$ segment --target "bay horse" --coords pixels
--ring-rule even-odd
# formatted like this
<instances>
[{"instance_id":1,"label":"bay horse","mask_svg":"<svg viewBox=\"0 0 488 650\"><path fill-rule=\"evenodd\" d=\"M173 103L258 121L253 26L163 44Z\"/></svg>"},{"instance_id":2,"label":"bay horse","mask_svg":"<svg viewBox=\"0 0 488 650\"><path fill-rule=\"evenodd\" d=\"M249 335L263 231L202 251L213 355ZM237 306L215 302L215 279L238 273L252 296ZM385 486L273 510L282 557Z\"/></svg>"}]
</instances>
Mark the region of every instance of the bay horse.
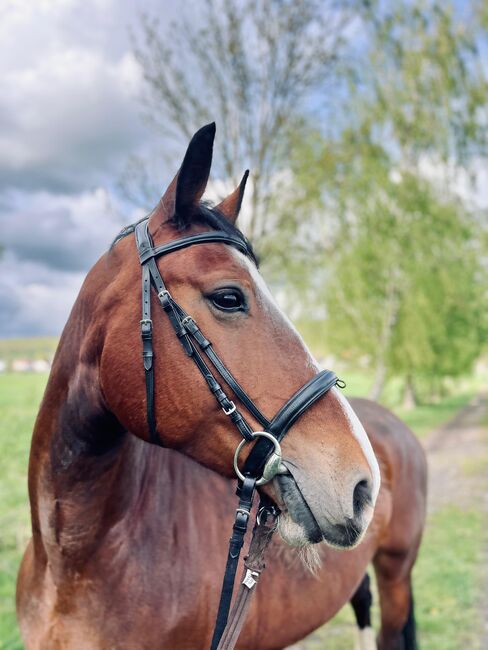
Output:
<instances>
[{"instance_id":1,"label":"bay horse","mask_svg":"<svg viewBox=\"0 0 488 650\"><path fill-rule=\"evenodd\" d=\"M28 473L33 535L19 569L16 612L26 649L184 649L210 647L230 524L234 517L233 455L240 437L219 405L181 346L163 310L153 309L154 353L154 423L158 445L150 431L140 332L141 270L132 230L128 227L89 272L61 337L33 434ZM301 415L282 442L284 469L259 490L278 506L281 538L272 541L267 564L238 647L257 650L286 648L331 618L350 598L360 627L359 644L363 650L376 647L369 621L370 595L365 570L372 560L380 593L381 619L378 647L384 650L416 648L411 577L424 525L426 489L426 462L421 447L407 427L387 410L366 400L347 401L334 386ZM235 225L246 181L215 208L201 201L209 177L215 128L213 124L202 128L192 139L178 173L147 222L147 232L159 247L189 235L219 231L240 242L248 254L226 243L209 241L177 250L159 259L156 266L175 299L196 320L262 413L274 414L296 390L314 378L319 368L296 331L277 306L259 274L249 243ZM313 574L297 556L296 548L315 553L321 564ZM260 429L254 415L239 403L254 430ZM244 446L243 462L253 445ZM154 291L149 299L157 307Z\"/></svg>"}]
</instances>

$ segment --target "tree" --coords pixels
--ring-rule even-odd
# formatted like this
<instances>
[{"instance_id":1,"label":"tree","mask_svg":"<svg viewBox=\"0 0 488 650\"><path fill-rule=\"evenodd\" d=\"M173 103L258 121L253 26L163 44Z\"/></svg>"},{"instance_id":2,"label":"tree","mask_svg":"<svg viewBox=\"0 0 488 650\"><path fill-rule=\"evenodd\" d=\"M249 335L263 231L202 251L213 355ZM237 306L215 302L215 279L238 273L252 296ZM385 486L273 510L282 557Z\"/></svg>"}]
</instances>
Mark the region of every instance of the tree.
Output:
<instances>
[{"instance_id":1,"label":"tree","mask_svg":"<svg viewBox=\"0 0 488 650\"><path fill-rule=\"evenodd\" d=\"M236 186L246 166L251 168L252 192L246 231L255 243L274 227L273 220L267 217L279 170L287 167L286 135L300 119L301 112L311 109L317 90L332 80L344 41L344 30L352 20L355 1L338 3L333 0L253 0L243 3L238 0L207 0L192 9L192 15L182 17L167 29L163 29L154 17L142 16L142 36L136 44L136 55L143 69L147 92L144 102L145 114L167 146L169 138L188 137L204 123L215 120L218 126L216 165L226 185ZM135 159L128 175L132 177L137 170L137 201L141 200L141 184L145 194L151 193L150 183L141 171L141 161ZM226 186L222 190L225 195L230 188Z\"/></svg>"},{"instance_id":2,"label":"tree","mask_svg":"<svg viewBox=\"0 0 488 650\"><path fill-rule=\"evenodd\" d=\"M324 135L311 128L309 137L296 144L292 166L295 182L305 190L320 182L321 193L312 192L309 208L300 212L313 215L302 228L316 244L310 248L310 267L319 279L321 302L326 306L328 339L334 350L343 349L355 359L368 355L376 373L371 397L379 398L387 375L398 374L405 378L406 394L412 397L414 380L421 378L432 383L435 379L465 371L479 353L483 330L481 308L487 287L478 238L480 214L471 213L451 189L458 174L471 172L474 163L486 154L487 84L477 45L482 33L459 22L452 7L436 1L415 0L396 3L385 10L366 8L362 18L368 34L356 66L349 72L349 89L344 98L337 130ZM317 223L320 215L326 226ZM307 191L298 193L302 201Z\"/></svg>"}]
</instances>

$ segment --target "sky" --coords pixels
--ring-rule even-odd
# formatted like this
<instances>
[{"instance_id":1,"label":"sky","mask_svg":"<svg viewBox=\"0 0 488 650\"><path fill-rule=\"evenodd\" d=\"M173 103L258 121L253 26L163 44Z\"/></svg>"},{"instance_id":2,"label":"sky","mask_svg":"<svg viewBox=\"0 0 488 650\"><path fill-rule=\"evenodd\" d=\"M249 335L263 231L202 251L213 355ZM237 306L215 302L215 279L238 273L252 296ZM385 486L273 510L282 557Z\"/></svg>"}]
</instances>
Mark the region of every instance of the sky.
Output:
<instances>
[{"instance_id":1,"label":"sky","mask_svg":"<svg viewBox=\"0 0 488 650\"><path fill-rule=\"evenodd\" d=\"M175 17L180 4L169 0L0 0L0 330L0 337L60 335L87 271L107 248L121 227L136 220L144 213L122 199L117 185L131 155L137 154L145 158L161 144L142 119L140 99L144 85L142 72L132 52L131 31L137 34L141 11L156 16L164 27ZM475 197L467 181L457 191L488 208L488 166L484 160L478 166L480 184ZM162 193L177 169L163 170L161 181ZM440 169L427 159L424 174L434 178ZM185 3L192 10L199 8L196 4Z\"/></svg>"},{"instance_id":2,"label":"sky","mask_svg":"<svg viewBox=\"0 0 488 650\"><path fill-rule=\"evenodd\" d=\"M139 98L142 90L142 73L131 51L130 29L137 31L139 11L143 10L170 19L176 3L148 0L143 2L114 0L1 0L0 10L0 183L0 337L54 335L60 333L88 269L106 249L121 227L141 216L133 207L121 203L115 188L130 155L147 151L154 137L141 118Z\"/></svg>"}]
</instances>

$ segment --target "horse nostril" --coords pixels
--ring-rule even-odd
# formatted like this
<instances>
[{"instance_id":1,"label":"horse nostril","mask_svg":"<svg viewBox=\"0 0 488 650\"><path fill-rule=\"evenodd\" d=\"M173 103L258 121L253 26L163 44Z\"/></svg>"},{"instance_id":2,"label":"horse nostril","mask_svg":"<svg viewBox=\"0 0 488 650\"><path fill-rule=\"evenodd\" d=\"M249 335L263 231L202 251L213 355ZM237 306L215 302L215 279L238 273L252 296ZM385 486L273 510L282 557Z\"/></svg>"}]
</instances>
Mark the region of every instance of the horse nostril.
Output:
<instances>
[{"instance_id":1,"label":"horse nostril","mask_svg":"<svg viewBox=\"0 0 488 650\"><path fill-rule=\"evenodd\" d=\"M360 516L365 505L371 503L371 489L368 480L364 479L357 483L354 489L353 494L353 510L355 517Z\"/></svg>"}]
</instances>

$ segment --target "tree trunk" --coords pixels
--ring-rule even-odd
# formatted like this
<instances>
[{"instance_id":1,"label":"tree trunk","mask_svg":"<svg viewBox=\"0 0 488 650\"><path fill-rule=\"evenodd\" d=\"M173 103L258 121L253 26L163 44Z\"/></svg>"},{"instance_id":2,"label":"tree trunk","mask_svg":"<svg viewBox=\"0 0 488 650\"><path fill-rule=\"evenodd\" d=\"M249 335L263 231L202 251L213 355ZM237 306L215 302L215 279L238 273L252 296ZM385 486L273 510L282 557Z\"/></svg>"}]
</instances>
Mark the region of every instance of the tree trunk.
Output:
<instances>
[{"instance_id":1,"label":"tree trunk","mask_svg":"<svg viewBox=\"0 0 488 650\"><path fill-rule=\"evenodd\" d=\"M404 394L403 401L403 408L406 410L412 410L417 404L417 400L414 387L412 375L408 374L405 380Z\"/></svg>"},{"instance_id":2,"label":"tree trunk","mask_svg":"<svg viewBox=\"0 0 488 650\"><path fill-rule=\"evenodd\" d=\"M371 400L378 401L383 391L386 379L386 366L383 358L377 362L374 382L369 392L369 397Z\"/></svg>"}]
</instances>

